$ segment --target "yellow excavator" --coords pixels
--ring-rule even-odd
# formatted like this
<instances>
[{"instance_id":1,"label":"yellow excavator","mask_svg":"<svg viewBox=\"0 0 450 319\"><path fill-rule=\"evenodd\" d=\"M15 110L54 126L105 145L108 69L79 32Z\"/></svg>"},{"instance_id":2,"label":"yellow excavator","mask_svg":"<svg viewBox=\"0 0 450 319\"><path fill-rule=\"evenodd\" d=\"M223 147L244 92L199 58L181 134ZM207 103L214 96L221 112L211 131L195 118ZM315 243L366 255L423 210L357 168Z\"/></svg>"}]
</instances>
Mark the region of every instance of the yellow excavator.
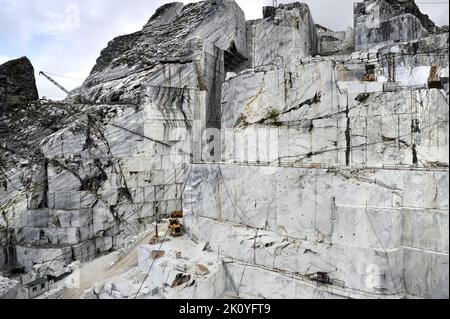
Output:
<instances>
[{"instance_id":1,"label":"yellow excavator","mask_svg":"<svg viewBox=\"0 0 450 319\"><path fill-rule=\"evenodd\" d=\"M170 218L183 218L183 211L174 211L170 214Z\"/></svg>"},{"instance_id":2,"label":"yellow excavator","mask_svg":"<svg viewBox=\"0 0 450 319\"><path fill-rule=\"evenodd\" d=\"M169 226L171 234L174 237L181 236L183 232L183 226L181 223L178 218L170 218L169 222Z\"/></svg>"}]
</instances>

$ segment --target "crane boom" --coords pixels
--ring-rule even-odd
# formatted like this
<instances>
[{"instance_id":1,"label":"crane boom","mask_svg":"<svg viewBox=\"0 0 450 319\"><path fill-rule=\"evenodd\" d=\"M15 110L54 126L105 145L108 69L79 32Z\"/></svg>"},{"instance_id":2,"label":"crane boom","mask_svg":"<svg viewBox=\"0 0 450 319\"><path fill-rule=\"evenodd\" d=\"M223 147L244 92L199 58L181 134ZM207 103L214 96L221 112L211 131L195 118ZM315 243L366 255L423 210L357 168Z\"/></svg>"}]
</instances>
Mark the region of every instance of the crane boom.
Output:
<instances>
[{"instance_id":1,"label":"crane boom","mask_svg":"<svg viewBox=\"0 0 450 319\"><path fill-rule=\"evenodd\" d=\"M52 83L67 94L71 93L65 88L61 85L48 75L46 74L42 71L38 74L44 76L46 78Z\"/></svg>"}]
</instances>

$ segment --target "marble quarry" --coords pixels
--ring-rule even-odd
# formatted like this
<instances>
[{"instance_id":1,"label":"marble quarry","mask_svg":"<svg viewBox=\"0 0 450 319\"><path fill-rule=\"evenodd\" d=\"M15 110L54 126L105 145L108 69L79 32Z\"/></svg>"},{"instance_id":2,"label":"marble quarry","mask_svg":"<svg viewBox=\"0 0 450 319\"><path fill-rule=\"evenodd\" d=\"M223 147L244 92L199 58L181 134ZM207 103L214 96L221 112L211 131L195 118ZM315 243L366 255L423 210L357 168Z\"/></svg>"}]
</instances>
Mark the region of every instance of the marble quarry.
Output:
<instances>
[{"instance_id":1,"label":"marble quarry","mask_svg":"<svg viewBox=\"0 0 450 319\"><path fill-rule=\"evenodd\" d=\"M393 0L365 0L362 2L356 3L354 9L355 47L356 51L373 51L385 46L393 42L402 42L425 37L428 35L441 32L440 30L429 17L421 12L414 0L407 0L403 1Z\"/></svg>"},{"instance_id":2,"label":"marble quarry","mask_svg":"<svg viewBox=\"0 0 450 319\"><path fill-rule=\"evenodd\" d=\"M345 31L334 31L320 25L316 25L317 37L317 52L319 55L326 56L340 54L348 54L354 52L354 31L350 28Z\"/></svg>"},{"instance_id":3,"label":"marble quarry","mask_svg":"<svg viewBox=\"0 0 450 319\"><path fill-rule=\"evenodd\" d=\"M8 103L0 86L0 204L0 276L0 298L16 298L19 285L29 285L46 277L51 286L43 298L59 298L69 291L62 280L73 273L75 264L87 265L118 252L133 251L137 262L104 280L83 285L82 298L118 299L195 298L240 298L359 299L448 298L449 208L449 186L448 29L438 27L410 0L367 0L355 4L354 29L335 31L316 23L307 5L299 2L263 7L262 19L248 20L234 0L207 0L189 4L169 3L159 8L140 31L113 39L101 53L88 78L62 102L37 100L33 73L19 72L25 77L14 81L8 64L0 66L0 79L17 85L29 98L18 103ZM182 210L183 237L168 236L167 219L171 212ZM151 242L136 245L136 238L160 229Z\"/></svg>"}]
</instances>

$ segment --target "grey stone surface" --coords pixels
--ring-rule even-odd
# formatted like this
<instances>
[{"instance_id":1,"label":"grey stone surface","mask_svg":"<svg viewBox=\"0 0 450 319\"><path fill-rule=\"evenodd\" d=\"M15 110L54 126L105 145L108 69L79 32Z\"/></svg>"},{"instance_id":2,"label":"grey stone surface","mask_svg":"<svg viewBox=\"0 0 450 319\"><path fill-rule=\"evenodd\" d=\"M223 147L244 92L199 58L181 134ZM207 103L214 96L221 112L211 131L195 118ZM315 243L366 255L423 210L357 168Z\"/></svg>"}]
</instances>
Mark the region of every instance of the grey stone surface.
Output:
<instances>
[{"instance_id":1,"label":"grey stone surface","mask_svg":"<svg viewBox=\"0 0 450 319\"><path fill-rule=\"evenodd\" d=\"M180 4L174 4L160 8L141 31L114 39L102 52L90 75L81 88L73 94L73 98L84 100L110 102L127 100L139 103L148 87L157 87L161 86L205 90L210 89L216 75L211 74L214 70L214 61L218 58L215 50L205 49L209 44L223 50L229 50L233 45L236 51L245 54L246 45L245 40L246 26L244 13L233 0L216 1L208 0L187 5L181 8Z\"/></svg>"},{"instance_id":2,"label":"grey stone surface","mask_svg":"<svg viewBox=\"0 0 450 319\"><path fill-rule=\"evenodd\" d=\"M16 281L8 279L9 278L0 277L0 299L15 299L17 295L19 286L19 283Z\"/></svg>"},{"instance_id":3,"label":"grey stone surface","mask_svg":"<svg viewBox=\"0 0 450 319\"><path fill-rule=\"evenodd\" d=\"M317 39L316 28L311 14L309 8L306 4L296 2L292 4L281 4L278 8L273 8L272 13L260 22L251 25L252 30L251 35L253 39L246 42L252 46L248 51L252 53L252 57L253 67L271 64L284 65L289 65L297 62L299 58L316 54L317 46Z\"/></svg>"},{"instance_id":4,"label":"grey stone surface","mask_svg":"<svg viewBox=\"0 0 450 319\"><path fill-rule=\"evenodd\" d=\"M322 163L330 165L367 165L373 167L388 165L415 165L431 167L439 163L448 164L447 140L448 120L447 98L437 89L409 90L382 93L382 84L378 82L378 92L368 93L364 88L364 82L360 82L361 90L351 81L336 81L342 76L347 76L342 80L348 80L348 71L342 71L341 66L335 67L333 61L324 60L290 68L267 70L240 75L227 81L224 87L223 100L223 160L230 162L258 162L278 164L283 163ZM411 126L411 115L420 129ZM364 100L358 100L364 93ZM402 81L412 81L410 77Z\"/></svg>"},{"instance_id":5,"label":"grey stone surface","mask_svg":"<svg viewBox=\"0 0 450 319\"><path fill-rule=\"evenodd\" d=\"M366 0L356 4L354 9L355 19L355 49L359 51L374 50L397 41L408 41L421 38L439 31L433 22L426 15L422 14L413 0L402 1L396 0Z\"/></svg>"},{"instance_id":6,"label":"grey stone surface","mask_svg":"<svg viewBox=\"0 0 450 319\"><path fill-rule=\"evenodd\" d=\"M354 33L353 29L349 28L345 31L334 31L324 27L320 25L316 25L317 35L317 54L324 56L340 54L351 54L354 50Z\"/></svg>"},{"instance_id":7,"label":"grey stone surface","mask_svg":"<svg viewBox=\"0 0 450 319\"><path fill-rule=\"evenodd\" d=\"M21 58L9 61L1 65L0 66L0 104L16 104L33 101L37 100L39 98L34 75L34 69L30 61L27 57L21 57Z\"/></svg>"},{"instance_id":8,"label":"grey stone surface","mask_svg":"<svg viewBox=\"0 0 450 319\"><path fill-rule=\"evenodd\" d=\"M216 251L220 245L220 254L246 262L250 253L255 255L253 264L307 274L317 271L332 272L334 278L344 281L347 288L375 293L411 295L424 298L448 298L448 292L448 224L448 172L369 170L317 170L293 168L277 168L211 164L194 166L188 180L189 190L184 197L186 215L184 220L189 232L198 240L208 243ZM367 274L372 266L376 266L377 274L385 278L372 288L367 285ZM413 269L421 269L412 281ZM259 230L255 248L255 229ZM416 226L421 224L419 233Z\"/></svg>"},{"instance_id":9,"label":"grey stone surface","mask_svg":"<svg viewBox=\"0 0 450 319\"><path fill-rule=\"evenodd\" d=\"M296 3L264 8L264 19L246 21L243 12L233 0L209 0L190 4L170 3L158 9L141 31L114 39L102 52L88 79L63 102L40 101L27 104L27 108L12 107L0 115L0 268L23 266L29 277L65 274L74 260L89 261L106 252L128 246L132 237L154 228L152 224L174 210L184 209L188 238L207 243L211 253L194 249L196 257L229 256L242 264L216 267L210 277L188 289L170 290L168 297L218 297L227 292L247 262L248 274L242 281L246 285L262 276L274 285L257 285L243 289L244 296L257 297L303 298L314 296L316 288L291 277L320 271L331 272L334 280L346 283L335 291L316 292L323 298L361 297L388 298L411 297L448 298L448 94L448 32L441 33L408 1L367 1L356 9L356 49L363 52L353 52L353 31L337 32L315 25L307 5ZM156 289L165 283L172 264L170 258L157 269L158 277L148 286ZM382 8L381 29L365 25L377 8ZM112 298L124 298L129 292L106 288L95 290ZM148 266L148 248L140 249L140 267ZM280 290L272 295L266 286ZM222 161L220 171L214 161ZM188 246L183 238L176 242Z\"/></svg>"}]
</instances>

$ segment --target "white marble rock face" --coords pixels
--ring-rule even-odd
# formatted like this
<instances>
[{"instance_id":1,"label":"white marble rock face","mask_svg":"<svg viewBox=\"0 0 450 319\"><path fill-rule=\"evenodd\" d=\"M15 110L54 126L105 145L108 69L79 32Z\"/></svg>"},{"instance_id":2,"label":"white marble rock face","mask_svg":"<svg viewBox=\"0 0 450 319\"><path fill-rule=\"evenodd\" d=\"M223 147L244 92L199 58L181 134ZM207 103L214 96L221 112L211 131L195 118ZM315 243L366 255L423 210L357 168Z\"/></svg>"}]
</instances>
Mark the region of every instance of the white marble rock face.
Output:
<instances>
[{"instance_id":1,"label":"white marble rock face","mask_svg":"<svg viewBox=\"0 0 450 319\"><path fill-rule=\"evenodd\" d=\"M153 223L175 210L185 210L186 237L166 242L165 255L155 263L155 276L144 285L143 298L366 298L448 298L448 164L448 53L441 53L448 45L448 33L435 34L435 25L404 1L369 0L356 7L356 29L343 32L316 26L307 4L296 3L264 8L264 18L247 22L243 12L233 0L209 0L187 5L172 3L160 7L141 31L114 39L102 52L88 79L61 104L41 104L56 109L46 116L64 125L47 124L33 107L20 117L31 125L1 139L8 141L25 134L27 140L15 144L0 184L0 267L23 266L29 277L58 276L71 271L70 264L75 260L86 262L98 256L130 245L130 237L153 230ZM104 285L97 285L86 295L120 299L128 297L150 265L154 246L144 245L138 249L138 266ZM339 285L320 287L298 275L328 271ZM187 286L169 288L180 273L192 274ZM394 82L390 81L392 68L383 57L396 53ZM212 140L220 142L213 155L207 147ZM55 119L59 109L70 110ZM439 56L428 52L440 49ZM378 28L366 22L379 22Z\"/></svg>"},{"instance_id":2,"label":"white marble rock face","mask_svg":"<svg viewBox=\"0 0 450 319\"><path fill-rule=\"evenodd\" d=\"M298 58L314 55L317 49L317 41L316 28L309 9L306 4L298 3L294 5L282 6L276 9L274 16L268 18L259 23L254 24L252 32L251 50L253 53L252 61L254 67L273 64L280 65L288 65L298 60Z\"/></svg>"},{"instance_id":3,"label":"white marble rock face","mask_svg":"<svg viewBox=\"0 0 450 319\"><path fill-rule=\"evenodd\" d=\"M356 4L355 9L355 51L373 51L397 41L407 41L422 38L428 35L430 30L422 23L428 23L434 25L427 17L416 15L416 12L395 7L402 2L399 2L393 5L387 1L379 0L371 0ZM411 0L411 6L417 6Z\"/></svg>"},{"instance_id":4,"label":"white marble rock face","mask_svg":"<svg viewBox=\"0 0 450 319\"><path fill-rule=\"evenodd\" d=\"M126 244L127 235L143 232L154 219L157 205L161 217L180 207L180 199L186 165L190 160L191 129L188 122L193 120L197 92L182 94L182 90L173 89L174 98L161 96L139 108L125 105L110 107L117 116L105 124L86 117L41 142L41 149L48 161L34 172L32 181L40 186L31 187L31 192L22 191L26 186L22 173L17 175L17 179L12 178L5 191L2 187L2 204L7 213L0 223L13 233L2 233L2 242L15 241L16 256L1 253L3 263L14 257L18 265L25 266L26 271L32 271L32 265L43 263L50 267L46 274L59 276L74 258L83 261L91 260L99 254ZM143 133L151 128L153 134L148 137ZM156 133L154 123L162 124Z\"/></svg>"},{"instance_id":5,"label":"white marble rock face","mask_svg":"<svg viewBox=\"0 0 450 319\"><path fill-rule=\"evenodd\" d=\"M378 92L367 93L363 90L359 91L349 82L347 91L340 91L344 87L336 79L340 77L340 71L335 68L332 61L325 60L291 68L263 70L252 73L244 73L228 80L223 87L222 118L224 152L222 158L228 162L261 162L310 163L321 163L338 166L345 165L380 167L384 165L415 165L429 167L439 163L448 166L448 109L447 98L438 89L407 90L392 92L382 92L382 82ZM269 157L266 145L271 145ZM364 95L364 100L358 99Z\"/></svg>"},{"instance_id":6,"label":"white marble rock face","mask_svg":"<svg viewBox=\"0 0 450 319\"><path fill-rule=\"evenodd\" d=\"M320 25L316 25L317 35L317 53L322 56L325 56L351 53L354 49L354 45L355 39L354 30L350 27L345 31L336 31L330 30Z\"/></svg>"},{"instance_id":7,"label":"white marble rock face","mask_svg":"<svg viewBox=\"0 0 450 319\"><path fill-rule=\"evenodd\" d=\"M210 246L228 256L245 262L254 244L255 229L260 229L255 254L256 264L305 274L316 271L333 272L335 278L344 281L347 287L375 293L384 290L389 295L396 295L400 286L402 293L425 298L445 298L448 294L448 274L445 265L448 261L448 185L448 173L372 170L338 170L333 171L289 168L279 168L273 171L267 168L212 164L195 166L188 179L190 187L189 196L185 198L187 215L184 220L187 228L197 240L208 242ZM376 266L380 274L387 274L386 281L370 290L366 285L366 273L372 265ZM416 277L413 284L410 280L411 273L402 270L426 267L430 273L430 281L424 277ZM422 232L417 232L414 225L421 225ZM393 268L391 277L388 262ZM389 258L384 255L384 251L388 252Z\"/></svg>"}]
</instances>

